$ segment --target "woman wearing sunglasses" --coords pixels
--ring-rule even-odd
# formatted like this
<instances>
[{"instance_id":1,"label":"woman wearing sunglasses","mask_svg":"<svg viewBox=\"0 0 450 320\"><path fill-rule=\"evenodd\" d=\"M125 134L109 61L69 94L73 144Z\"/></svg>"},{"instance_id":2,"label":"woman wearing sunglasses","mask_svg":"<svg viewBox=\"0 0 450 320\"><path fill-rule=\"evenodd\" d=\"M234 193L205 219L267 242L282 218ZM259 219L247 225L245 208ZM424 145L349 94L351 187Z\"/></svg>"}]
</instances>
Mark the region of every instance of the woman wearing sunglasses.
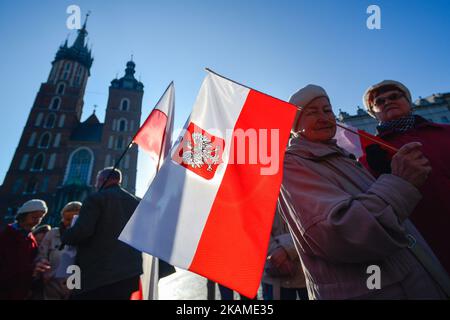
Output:
<instances>
[{"instance_id":1,"label":"woman wearing sunglasses","mask_svg":"<svg viewBox=\"0 0 450 320\"><path fill-rule=\"evenodd\" d=\"M404 145L392 159L392 173L383 175L376 179L347 152L336 145L334 138L336 130L335 117L327 94L322 87L309 85L294 94L289 101L301 108L294 122L292 138L286 151L282 184L278 205L279 212L287 221L304 269L310 299L439 299L444 297L443 293L407 247L418 243L435 260L433 255L420 235L407 218L421 198L418 188L425 182L430 170L427 160L420 151L420 144L415 143Z\"/></svg>"},{"instance_id":2,"label":"woman wearing sunglasses","mask_svg":"<svg viewBox=\"0 0 450 320\"><path fill-rule=\"evenodd\" d=\"M410 92L401 82L386 80L367 89L363 99L368 113L379 121L377 129L379 137L398 148L410 142L420 142L422 146L422 151L429 161L432 170L429 178L420 188L422 199L411 214L410 218L432 249L446 270L450 275L450 252L449 248L450 238L450 126L431 122L417 115L413 115L413 106ZM372 147L367 152L367 162L363 162L373 173L377 177L384 173L391 173L390 160L389 155L380 148ZM431 103L440 103L444 106L450 107L450 103L445 100L445 95L434 95ZM445 121L447 117L438 115L437 120Z\"/></svg>"}]
</instances>

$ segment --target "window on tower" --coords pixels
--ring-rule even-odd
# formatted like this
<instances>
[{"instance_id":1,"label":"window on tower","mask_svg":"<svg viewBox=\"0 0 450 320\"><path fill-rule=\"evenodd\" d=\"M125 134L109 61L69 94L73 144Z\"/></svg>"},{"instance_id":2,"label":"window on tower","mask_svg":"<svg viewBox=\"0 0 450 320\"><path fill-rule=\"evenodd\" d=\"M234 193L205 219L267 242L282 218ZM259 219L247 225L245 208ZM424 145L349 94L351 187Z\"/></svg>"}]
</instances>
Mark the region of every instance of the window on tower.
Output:
<instances>
[{"instance_id":1,"label":"window on tower","mask_svg":"<svg viewBox=\"0 0 450 320\"><path fill-rule=\"evenodd\" d=\"M63 80L67 80L70 73L71 65L70 61L69 63L68 61L65 65L63 75Z\"/></svg>"},{"instance_id":2,"label":"window on tower","mask_svg":"<svg viewBox=\"0 0 450 320\"><path fill-rule=\"evenodd\" d=\"M56 115L53 113L47 115L44 125L44 128L53 128L55 125L56 119Z\"/></svg>"},{"instance_id":3,"label":"window on tower","mask_svg":"<svg viewBox=\"0 0 450 320\"><path fill-rule=\"evenodd\" d=\"M42 112L38 114L36 118L35 125L36 126L40 126L42 122L43 117L43 113Z\"/></svg>"},{"instance_id":4,"label":"window on tower","mask_svg":"<svg viewBox=\"0 0 450 320\"><path fill-rule=\"evenodd\" d=\"M37 182L36 178L33 178L28 181L28 182L24 192L26 194L32 194L36 193L36 192L38 188L38 180Z\"/></svg>"},{"instance_id":5,"label":"window on tower","mask_svg":"<svg viewBox=\"0 0 450 320\"><path fill-rule=\"evenodd\" d=\"M51 138L51 134L49 132L45 132L41 137L39 141L38 147L41 148L47 148L49 147Z\"/></svg>"},{"instance_id":6,"label":"window on tower","mask_svg":"<svg viewBox=\"0 0 450 320\"><path fill-rule=\"evenodd\" d=\"M23 180L24 179L20 178L16 180L14 184L12 189L12 193L15 194L19 193L23 185Z\"/></svg>"},{"instance_id":7,"label":"window on tower","mask_svg":"<svg viewBox=\"0 0 450 320\"><path fill-rule=\"evenodd\" d=\"M58 97L54 97L56 98L53 98L50 105L50 109L53 110L58 110L60 106L61 99Z\"/></svg>"},{"instance_id":8,"label":"window on tower","mask_svg":"<svg viewBox=\"0 0 450 320\"><path fill-rule=\"evenodd\" d=\"M81 83L81 81L83 73L83 68L80 64L79 66L75 76L75 86L79 86Z\"/></svg>"},{"instance_id":9,"label":"window on tower","mask_svg":"<svg viewBox=\"0 0 450 320\"><path fill-rule=\"evenodd\" d=\"M36 132L33 132L30 137L29 141L28 142L28 147L33 147L34 144L36 139Z\"/></svg>"},{"instance_id":10,"label":"window on tower","mask_svg":"<svg viewBox=\"0 0 450 320\"><path fill-rule=\"evenodd\" d=\"M35 155L33 159L31 170L32 171L41 171L43 170L44 160L45 162L45 157L43 153L38 153L40 154Z\"/></svg>"},{"instance_id":11,"label":"window on tower","mask_svg":"<svg viewBox=\"0 0 450 320\"><path fill-rule=\"evenodd\" d=\"M118 130L119 132L123 132L127 131L127 120L125 119L120 119L119 122Z\"/></svg>"},{"instance_id":12,"label":"window on tower","mask_svg":"<svg viewBox=\"0 0 450 320\"><path fill-rule=\"evenodd\" d=\"M92 153L89 149L85 148L81 148L74 151L71 155L68 168L68 172L65 184L88 185L93 162L93 157Z\"/></svg>"},{"instance_id":13,"label":"window on tower","mask_svg":"<svg viewBox=\"0 0 450 320\"><path fill-rule=\"evenodd\" d=\"M124 97L121 101L121 105L120 110L123 111L127 111L129 110L129 106L130 104L129 99L125 98Z\"/></svg>"},{"instance_id":14,"label":"window on tower","mask_svg":"<svg viewBox=\"0 0 450 320\"><path fill-rule=\"evenodd\" d=\"M29 154L24 154L19 165L19 170L25 170L27 166L29 157Z\"/></svg>"},{"instance_id":15,"label":"window on tower","mask_svg":"<svg viewBox=\"0 0 450 320\"><path fill-rule=\"evenodd\" d=\"M64 93L65 85L64 83L60 83L57 87L57 89L56 93L59 95L65 94Z\"/></svg>"},{"instance_id":16,"label":"window on tower","mask_svg":"<svg viewBox=\"0 0 450 320\"><path fill-rule=\"evenodd\" d=\"M116 141L116 149L119 150L123 149L123 142L124 144L123 137L121 136L119 136Z\"/></svg>"}]
</instances>

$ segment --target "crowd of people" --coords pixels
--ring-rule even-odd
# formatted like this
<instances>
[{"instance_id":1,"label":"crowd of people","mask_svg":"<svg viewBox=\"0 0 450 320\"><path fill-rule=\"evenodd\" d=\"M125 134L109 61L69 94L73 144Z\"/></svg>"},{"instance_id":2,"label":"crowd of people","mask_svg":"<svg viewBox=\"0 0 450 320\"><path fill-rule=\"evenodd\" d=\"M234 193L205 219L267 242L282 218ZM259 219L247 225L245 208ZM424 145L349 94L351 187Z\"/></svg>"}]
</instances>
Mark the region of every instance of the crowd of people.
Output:
<instances>
[{"instance_id":1,"label":"crowd of people","mask_svg":"<svg viewBox=\"0 0 450 320\"><path fill-rule=\"evenodd\" d=\"M399 150L393 155L379 144L368 145L364 158L359 159L338 146L334 137L336 133L336 119L327 92L320 86L308 85L291 96L290 102L299 107L292 129L292 136L286 150L282 181L262 283L263 299L449 299L450 252L448 248L450 224L450 126L431 122L412 113L411 92L398 81L384 81L368 88L363 97L367 112L378 120L378 137ZM61 225L57 229L40 223L48 211L45 201L33 199L19 207L15 222L0 231L0 299L129 299L132 292L137 291L142 268L141 253L117 239L140 200L120 187L121 174L118 169L106 168L97 175L98 192L92 194L83 202L70 202L61 211ZM81 289L68 290L67 276L59 270L69 263L76 263L81 269ZM381 271L381 286L375 290L367 285L367 268L375 264ZM234 292L220 285L222 299L232 299Z\"/></svg>"}]
</instances>

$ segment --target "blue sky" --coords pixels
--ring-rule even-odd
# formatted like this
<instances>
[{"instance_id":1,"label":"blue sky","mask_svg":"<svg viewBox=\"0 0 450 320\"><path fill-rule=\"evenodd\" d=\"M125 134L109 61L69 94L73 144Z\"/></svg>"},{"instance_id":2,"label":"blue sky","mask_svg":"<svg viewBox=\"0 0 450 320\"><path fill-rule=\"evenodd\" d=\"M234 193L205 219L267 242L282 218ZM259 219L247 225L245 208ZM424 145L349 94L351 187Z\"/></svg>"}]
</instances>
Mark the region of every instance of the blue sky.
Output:
<instances>
[{"instance_id":1,"label":"blue sky","mask_svg":"<svg viewBox=\"0 0 450 320\"><path fill-rule=\"evenodd\" d=\"M147 116L170 81L174 80L176 89L176 128L183 125L191 109L207 67L235 80L285 100L297 89L309 83L319 84L329 92L335 112L340 108L352 114L361 101L361 97L367 86L387 78L403 81L411 90L414 99L434 93L450 91L450 0L420 1L370 1L360 0L332 1L204 0L55 1L0 1L0 71L1 104L0 118L4 120L1 129L0 183L3 181L40 84L45 81L58 46L68 37L71 43L77 33L66 28L66 8L73 3L80 6L83 17L88 10L92 11L88 24L89 38L95 58L86 92L83 120L92 113L93 105L98 105L97 114L103 122L110 81L118 74L122 75L126 62L133 53L137 72L144 84L143 118ZM366 28L367 8L371 3L381 7L381 30L370 30ZM138 168L138 195L144 195L149 171L146 155L140 152Z\"/></svg>"}]
</instances>

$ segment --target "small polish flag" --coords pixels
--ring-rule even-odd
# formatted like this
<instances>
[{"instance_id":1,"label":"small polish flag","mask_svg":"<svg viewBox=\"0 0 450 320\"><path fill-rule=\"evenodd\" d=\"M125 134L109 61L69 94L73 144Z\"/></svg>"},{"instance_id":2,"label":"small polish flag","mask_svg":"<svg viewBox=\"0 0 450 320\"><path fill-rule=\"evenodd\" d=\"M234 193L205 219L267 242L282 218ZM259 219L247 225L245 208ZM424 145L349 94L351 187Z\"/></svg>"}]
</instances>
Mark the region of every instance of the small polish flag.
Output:
<instances>
[{"instance_id":1,"label":"small polish flag","mask_svg":"<svg viewBox=\"0 0 450 320\"><path fill-rule=\"evenodd\" d=\"M372 135L364 131L343 123L338 123L335 138L338 145L339 146L355 156L361 162L366 162L366 148L371 145L377 144L383 149L387 151L390 156L396 153L396 149L389 145L379 137Z\"/></svg>"}]
</instances>

